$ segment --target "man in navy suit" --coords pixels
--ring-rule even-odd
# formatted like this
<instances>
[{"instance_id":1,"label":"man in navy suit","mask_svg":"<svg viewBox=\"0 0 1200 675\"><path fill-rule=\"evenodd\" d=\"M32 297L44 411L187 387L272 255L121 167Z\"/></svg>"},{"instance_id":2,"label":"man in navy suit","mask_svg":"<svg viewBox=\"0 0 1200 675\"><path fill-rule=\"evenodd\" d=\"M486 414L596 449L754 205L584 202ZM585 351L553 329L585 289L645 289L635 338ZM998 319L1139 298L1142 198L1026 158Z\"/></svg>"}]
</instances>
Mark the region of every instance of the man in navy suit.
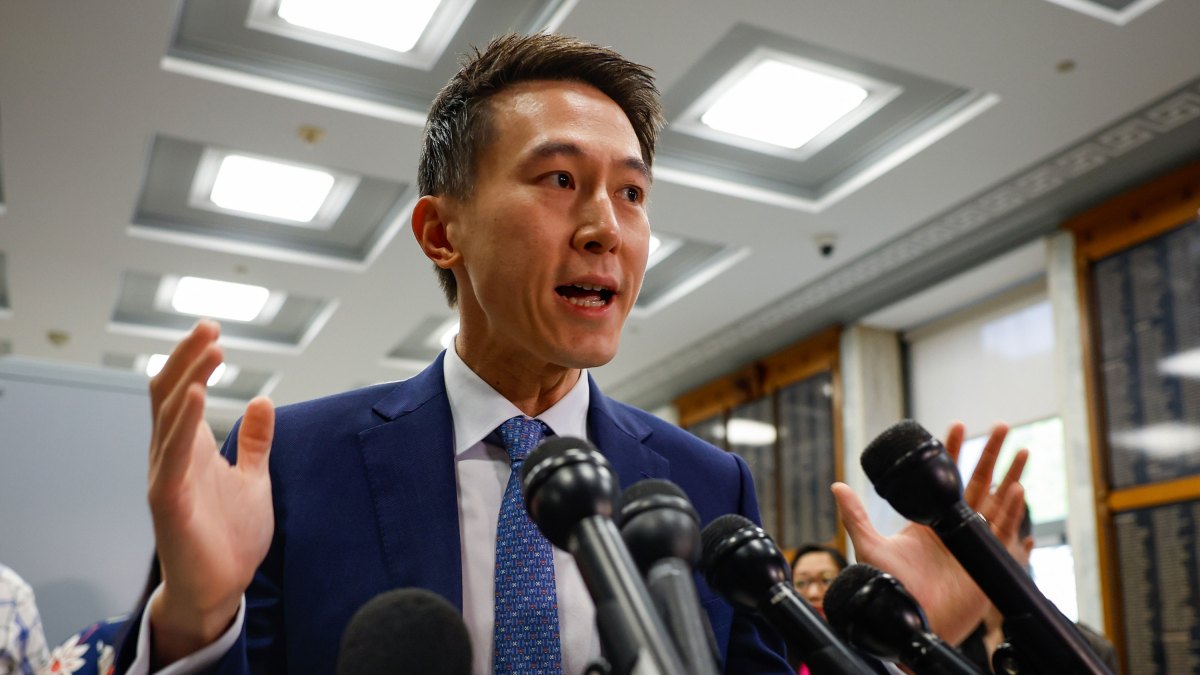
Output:
<instances>
[{"instance_id":1,"label":"man in navy suit","mask_svg":"<svg viewBox=\"0 0 1200 675\"><path fill-rule=\"evenodd\" d=\"M252 400L221 457L203 418L206 379L222 360L215 323L201 321L150 384L154 421L150 459L149 495L164 581L122 651L126 658L138 651L137 668L217 669L223 672L331 671L342 631L357 606L390 587L430 588L462 608L476 654L474 672L491 672L496 518L510 467L494 431L506 419L538 420L550 434L589 437L609 458L625 486L646 477L670 478L688 493L705 523L726 512L759 519L752 483L745 463L652 416L604 397L584 371L611 361L645 272L650 234L646 205L661 108L650 72L607 49L554 35L501 37L471 59L434 101L426 127L412 230L462 321L454 345L421 374L401 384L381 385L275 410L266 398ZM701 597L716 634L727 672L787 673L778 635L701 587ZM568 556L557 550L553 558L561 635L561 672L577 672L599 652L591 603ZM876 552L937 579L949 563L930 537L872 543ZM955 604L975 596L949 582L931 612L953 626L964 611ZM854 533L871 532L852 495L839 494Z\"/></svg>"}]
</instances>

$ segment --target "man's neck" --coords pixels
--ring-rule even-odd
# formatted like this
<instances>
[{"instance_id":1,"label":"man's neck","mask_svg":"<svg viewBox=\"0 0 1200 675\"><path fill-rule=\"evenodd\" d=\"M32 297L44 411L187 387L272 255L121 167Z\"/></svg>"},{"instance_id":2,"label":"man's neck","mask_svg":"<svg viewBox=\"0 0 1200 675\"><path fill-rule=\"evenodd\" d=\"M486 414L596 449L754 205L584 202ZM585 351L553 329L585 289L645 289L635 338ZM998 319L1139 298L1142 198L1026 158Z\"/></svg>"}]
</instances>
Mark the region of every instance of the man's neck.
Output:
<instances>
[{"instance_id":1,"label":"man's neck","mask_svg":"<svg viewBox=\"0 0 1200 675\"><path fill-rule=\"evenodd\" d=\"M459 346L457 339L452 347L467 366L485 382L503 396L527 416L533 417L547 410L568 394L578 381L582 370L546 364L531 365L501 354L477 353L465 345Z\"/></svg>"}]
</instances>

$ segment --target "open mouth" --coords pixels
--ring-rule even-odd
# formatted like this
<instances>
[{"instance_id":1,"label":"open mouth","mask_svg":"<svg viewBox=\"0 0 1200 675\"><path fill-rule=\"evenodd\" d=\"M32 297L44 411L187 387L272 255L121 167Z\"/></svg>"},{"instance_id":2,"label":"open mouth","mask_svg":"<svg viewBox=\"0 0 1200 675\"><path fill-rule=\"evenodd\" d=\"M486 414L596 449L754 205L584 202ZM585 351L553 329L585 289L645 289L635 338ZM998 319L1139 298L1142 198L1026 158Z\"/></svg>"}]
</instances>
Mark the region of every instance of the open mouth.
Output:
<instances>
[{"instance_id":1,"label":"open mouth","mask_svg":"<svg viewBox=\"0 0 1200 675\"><path fill-rule=\"evenodd\" d=\"M587 308L603 307L609 304L615 295L614 291L602 286L583 284L560 285L555 289L558 294L574 305Z\"/></svg>"}]
</instances>

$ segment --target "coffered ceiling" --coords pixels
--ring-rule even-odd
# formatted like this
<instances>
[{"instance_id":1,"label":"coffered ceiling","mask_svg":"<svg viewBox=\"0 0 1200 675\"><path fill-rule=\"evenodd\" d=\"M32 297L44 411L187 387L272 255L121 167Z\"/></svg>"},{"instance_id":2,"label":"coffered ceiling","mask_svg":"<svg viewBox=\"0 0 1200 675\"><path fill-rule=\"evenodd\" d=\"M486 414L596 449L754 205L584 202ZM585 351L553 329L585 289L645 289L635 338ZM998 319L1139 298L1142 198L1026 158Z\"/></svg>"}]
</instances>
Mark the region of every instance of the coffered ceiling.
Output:
<instances>
[{"instance_id":1,"label":"coffered ceiling","mask_svg":"<svg viewBox=\"0 0 1200 675\"><path fill-rule=\"evenodd\" d=\"M462 52L498 33L547 27L609 46L655 69L670 120L659 149L650 221L664 243L614 362L593 372L607 391L635 404L656 407L689 388L833 323L853 321L1051 231L1065 217L1120 190L1200 156L1200 4L1190 0L837 1L563 0L464 3L443 51L433 44L421 61L395 61L263 26L274 4L245 0L87 2L6 0L0 11L0 353L131 369L169 348L193 320L162 305L163 286L188 275L263 286L277 298L269 320L226 324L227 362L237 376L214 388L209 417L226 426L249 396L265 391L281 404L409 375L439 349L436 336L454 319L407 228L424 110ZM697 112L714 85L764 52L860 78L880 95L854 120L794 152L726 139L705 129ZM231 153L327 169L343 186L338 209L307 229L198 205L196 186L206 164ZM886 314L891 325L904 325L904 308ZM938 313L924 306L911 309L913 320Z\"/></svg>"}]
</instances>

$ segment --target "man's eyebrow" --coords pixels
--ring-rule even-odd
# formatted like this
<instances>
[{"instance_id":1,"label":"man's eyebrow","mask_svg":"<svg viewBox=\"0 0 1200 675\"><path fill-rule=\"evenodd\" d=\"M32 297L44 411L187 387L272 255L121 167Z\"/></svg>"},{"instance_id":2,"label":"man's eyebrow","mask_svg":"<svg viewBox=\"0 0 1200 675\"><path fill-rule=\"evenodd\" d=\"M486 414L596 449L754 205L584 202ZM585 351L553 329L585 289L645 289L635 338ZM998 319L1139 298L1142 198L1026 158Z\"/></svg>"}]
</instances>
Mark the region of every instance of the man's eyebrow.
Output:
<instances>
[{"instance_id":1,"label":"man's eyebrow","mask_svg":"<svg viewBox=\"0 0 1200 675\"><path fill-rule=\"evenodd\" d=\"M530 153L527 162L537 161L543 159L561 156L574 157L581 157L586 154L580 146L574 143L558 141L547 141L535 147ZM640 157L631 156L619 161L623 167L639 172L648 184L653 184L653 176L651 170Z\"/></svg>"},{"instance_id":2,"label":"man's eyebrow","mask_svg":"<svg viewBox=\"0 0 1200 675\"><path fill-rule=\"evenodd\" d=\"M639 157L628 157L621 163L626 167L640 173L648 185L653 185L653 177L650 167Z\"/></svg>"}]
</instances>

